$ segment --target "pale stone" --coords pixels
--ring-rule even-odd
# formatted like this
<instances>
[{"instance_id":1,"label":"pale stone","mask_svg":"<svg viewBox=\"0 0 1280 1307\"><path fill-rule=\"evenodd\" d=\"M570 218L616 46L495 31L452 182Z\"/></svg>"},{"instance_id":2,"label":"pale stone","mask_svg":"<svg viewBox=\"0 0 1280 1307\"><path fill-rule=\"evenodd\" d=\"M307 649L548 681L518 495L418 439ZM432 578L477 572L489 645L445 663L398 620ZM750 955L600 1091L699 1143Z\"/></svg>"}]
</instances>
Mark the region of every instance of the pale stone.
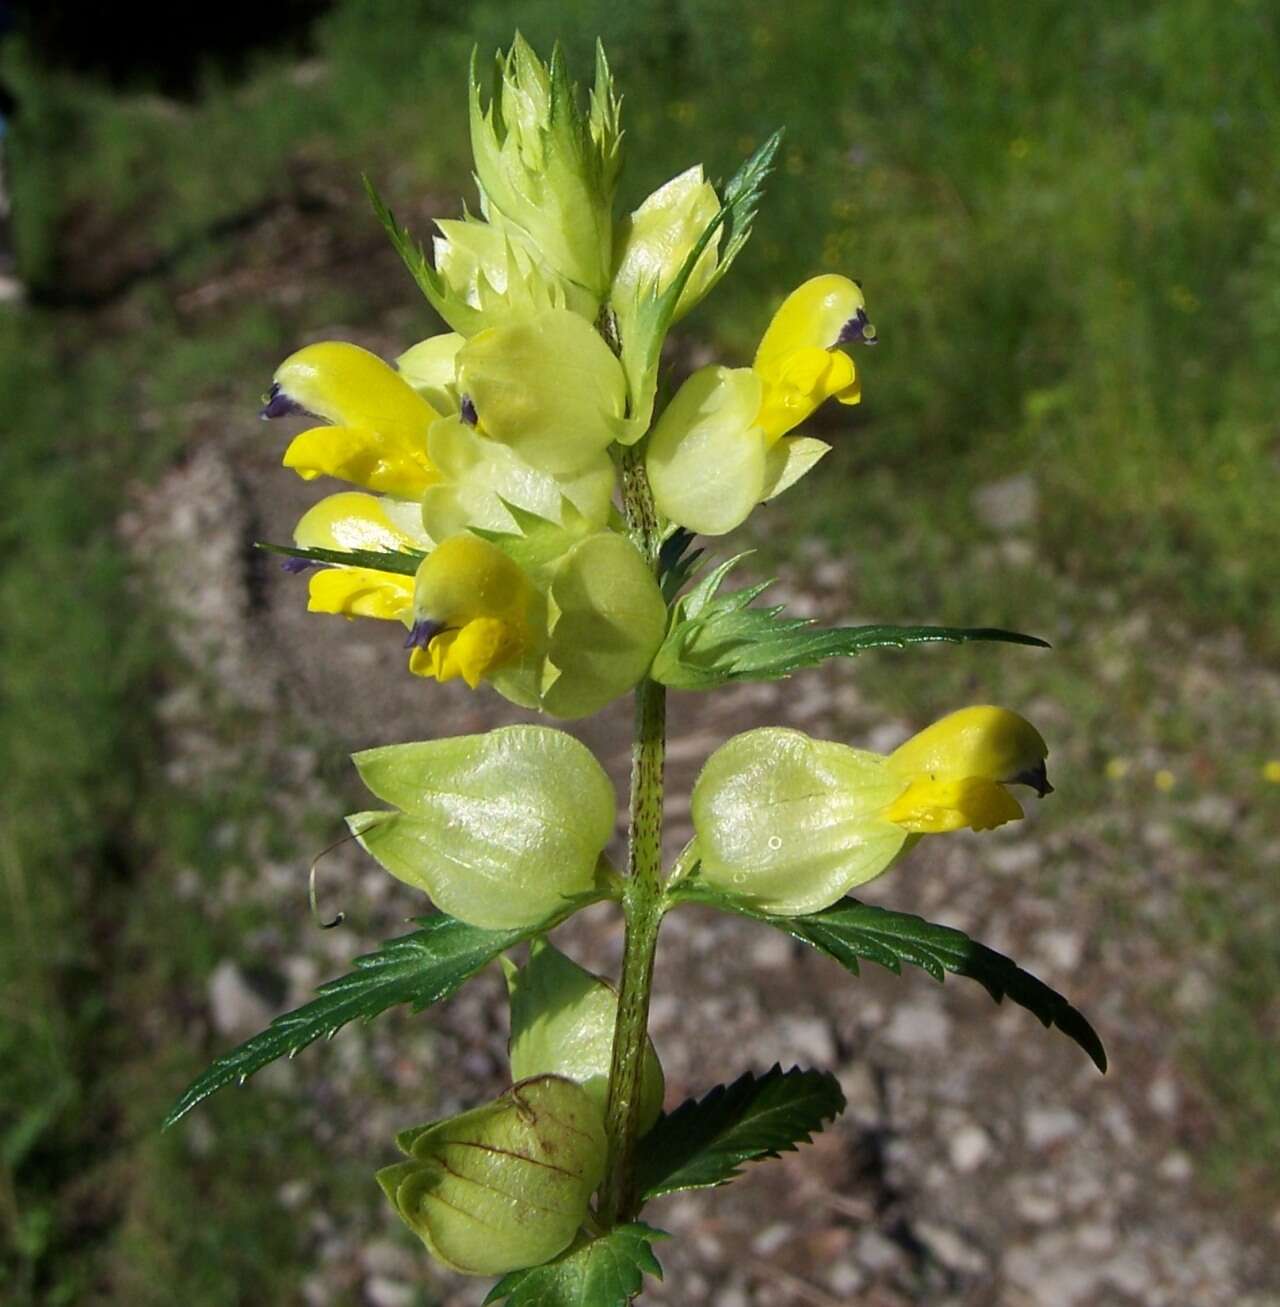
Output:
<instances>
[{"instance_id":1,"label":"pale stone","mask_svg":"<svg viewBox=\"0 0 1280 1307\"><path fill-rule=\"evenodd\" d=\"M971 502L975 514L985 526L998 531L1009 531L1030 526L1034 521L1038 512L1039 494L1034 480L1029 474L1023 473L987 482L972 493Z\"/></svg>"},{"instance_id":2,"label":"pale stone","mask_svg":"<svg viewBox=\"0 0 1280 1307\"><path fill-rule=\"evenodd\" d=\"M1059 1144L1077 1134L1081 1126L1080 1118L1068 1108L1036 1108L1028 1109L1024 1117L1024 1132L1029 1146L1037 1150L1044 1150Z\"/></svg>"},{"instance_id":3,"label":"pale stone","mask_svg":"<svg viewBox=\"0 0 1280 1307\"><path fill-rule=\"evenodd\" d=\"M939 1007L922 1003L899 1004L894 1010L884 1034L885 1040L906 1052L944 1052L947 1047L951 1021Z\"/></svg>"},{"instance_id":4,"label":"pale stone","mask_svg":"<svg viewBox=\"0 0 1280 1307\"><path fill-rule=\"evenodd\" d=\"M967 1174L979 1168L991 1154L992 1144L990 1137L982 1128L976 1125L970 1125L961 1128L953 1134L948 1144L951 1163L956 1171Z\"/></svg>"}]
</instances>

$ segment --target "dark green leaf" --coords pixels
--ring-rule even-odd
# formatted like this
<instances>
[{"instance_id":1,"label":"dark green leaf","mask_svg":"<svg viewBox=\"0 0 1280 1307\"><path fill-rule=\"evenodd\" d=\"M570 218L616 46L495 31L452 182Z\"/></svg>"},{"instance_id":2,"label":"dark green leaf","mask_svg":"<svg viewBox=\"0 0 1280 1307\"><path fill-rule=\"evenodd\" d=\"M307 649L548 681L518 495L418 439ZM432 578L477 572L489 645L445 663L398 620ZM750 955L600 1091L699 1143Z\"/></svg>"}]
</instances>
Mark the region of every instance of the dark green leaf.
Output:
<instances>
[{"instance_id":1,"label":"dark green leaf","mask_svg":"<svg viewBox=\"0 0 1280 1307\"><path fill-rule=\"evenodd\" d=\"M484 1301L487 1307L505 1299L509 1307L625 1307L642 1290L645 1273L661 1279L662 1269L652 1251L651 1242L668 1236L663 1232L637 1222L618 1226L598 1237L581 1236L567 1252L546 1265L510 1273L497 1283Z\"/></svg>"},{"instance_id":2,"label":"dark green leaf","mask_svg":"<svg viewBox=\"0 0 1280 1307\"><path fill-rule=\"evenodd\" d=\"M780 606L752 607L772 581L721 594L720 587L731 569L746 555L740 555L719 565L676 603L668 633L654 660L650 675L663 684L680 689L707 689L730 682L779 679L833 657L852 657L871 649L943 642L995 641L1048 648L1042 639L997 628L970 628L873 625L827 629L816 627L811 620L784 617Z\"/></svg>"},{"instance_id":3,"label":"dark green leaf","mask_svg":"<svg viewBox=\"0 0 1280 1307\"><path fill-rule=\"evenodd\" d=\"M164 1121L166 1129L213 1092L233 1083L242 1083L252 1074L281 1056L292 1056L316 1040L330 1036L354 1019L367 1020L395 1005L410 1004L415 1013L447 997L504 950L554 924L566 914L531 929L484 930L443 914L422 920L420 930L384 943L375 953L356 958L353 971L322 986L311 1002L274 1020L268 1028L215 1061L180 1097Z\"/></svg>"},{"instance_id":4,"label":"dark green leaf","mask_svg":"<svg viewBox=\"0 0 1280 1307\"><path fill-rule=\"evenodd\" d=\"M846 1102L836 1079L830 1073L794 1068L784 1073L778 1065L760 1078L749 1072L729 1086L718 1086L700 1100L688 1100L673 1112L662 1116L640 1144L636 1187L645 1200L680 1190L718 1186L736 1178L742 1164L796 1149L842 1112Z\"/></svg>"},{"instance_id":5,"label":"dark green leaf","mask_svg":"<svg viewBox=\"0 0 1280 1307\"><path fill-rule=\"evenodd\" d=\"M1007 999L1033 1013L1046 1027L1057 1028L1076 1042L1104 1073L1108 1062L1101 1040L1087 1019L1068 1000L1005 956L973 940L957 929L931 923L917 916L873 906L848 898L816 914L787 917L758 913L739 900L699 884L695 875L677 890L682 899L708 903L772 925L830 956L855 975L859 974L859 960L868 960L899 974L904 962L920 967L941 983L947 972L977 980L997 1003Z\"/></svg>"},{"instance_id":6,"label":"dark green leaf","mask_svg":"<svg viewBox=\"0 0 1280 1307\"><path fill-rule=\"evenodd\" d=\"M255 547L271 553L302 559L321 565L353 566L413 576L427 553L411 550L396 551L388 550L333 550L321 548L303 548L279 545L265 542L257 542Z\"/></svg>"},{"instance_id":7,"label":"dark green leaf","mask_svg":"<svg viewBox=\"0 0 1280 1307\"><path fill-rule=\"evenodd\" d=\"M661 546L658 559L659 582L664 599L670 605L695 572L704 553L703 549L690 549L695 534L682 527L677 527Z\"/></svg>"}]
</instances>

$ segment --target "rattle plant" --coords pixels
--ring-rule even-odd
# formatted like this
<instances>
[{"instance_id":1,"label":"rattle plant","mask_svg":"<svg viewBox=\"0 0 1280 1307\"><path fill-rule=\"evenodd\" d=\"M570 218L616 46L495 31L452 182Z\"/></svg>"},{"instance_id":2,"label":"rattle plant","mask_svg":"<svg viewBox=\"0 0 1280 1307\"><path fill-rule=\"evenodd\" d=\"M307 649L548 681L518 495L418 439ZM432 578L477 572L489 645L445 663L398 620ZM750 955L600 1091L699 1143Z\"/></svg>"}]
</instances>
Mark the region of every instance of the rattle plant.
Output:
<instances>
[{"instance_id":1,"label":"rattle plant","mask_svg":"<svg viewBox=\"0 0 1280 1307\"><path fill-rule=\"evenodd\" d=\"M993 828L1022 816L1015 787L1048 793L1045 741L1027 721L1004 707L964 706L884 755L768 726L726 740L706 761L691 796L693 838L669 867L661 854L665 693L783 677L831 658L939 641L1044 642L1004 630L879 625L823 629L758 602L768 583L728 589L739 554L706 571L693 537L725 535L812 470L830 447L795 430L827 399L854 405L862 393L855 352L876 342L859 283L827 271L791 291L765 328L750 367L704 366L667 396L659 368L667 331L717 286L747 241L779 138L768 139L719 190L696 165L674 177L625 218L613 213L622 150L618 100L602 50L589 95L579 96L558 49L545 65L517 35L486 100L472 66L469 107L480 212L439 222L430 262L371 188L373 205L426 299L451 330L419 342L390 364L348 342L313 343L284 360L275 374L262 416L307 415L316 421L289 443L283 462L305 478L332 477L357 487L321 498L298 522L284 567L306 572L311 611L390 622L402 635L411 675L492 690L549 718L576 719L635 693L627 866L609 861L618 798L606 773L582 742L550 725L512 725L483 734L380 746L353 758L378 807L348 817L351 834L389 873L428 896L436 910L212 1066L174 1105L171 1124L207 1096L355 1020L403 1003L421 1011L500 958L511 998L510 1089L461 1115L403 1130L394 1142L404 1157L376 1174L388 1201L433 1257L456 1272L501 1277L486 1301L564 1307L622 1307L659 1271L641 1209L656 1195L730 1182L744 1163L799 1146L844 1107L835 1078L825 1069L749 1074L663 1113L663 1072L647 1031L655 950L664 915L688 903L708 905L796 937L856 975L861 961L967 976L1069 1035L1104 1069L1105 1052L1085 1017L1036 978L959 931L845 897L933 834ZM570 915L604 899L617 905L626 929L618 986L584 971L546 939ZM507 955L527 941L523 966Z\"/></svg>"}]
</instances>

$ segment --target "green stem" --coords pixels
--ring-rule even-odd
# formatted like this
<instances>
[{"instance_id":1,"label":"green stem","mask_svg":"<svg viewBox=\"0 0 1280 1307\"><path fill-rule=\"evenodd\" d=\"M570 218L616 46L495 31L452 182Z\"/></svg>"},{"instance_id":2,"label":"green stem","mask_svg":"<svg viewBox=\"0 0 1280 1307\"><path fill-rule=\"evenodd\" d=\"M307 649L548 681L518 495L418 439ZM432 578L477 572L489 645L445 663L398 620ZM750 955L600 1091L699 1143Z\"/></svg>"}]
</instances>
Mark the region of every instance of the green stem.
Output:
<instances>
[{"instance_id":1,"label":"green stem","mask_svg":"<svg viewBox=\"0 0 1280 1307\"><path fill-rule=\"evenodd\" d=\"M633 742L630 805L628 874L623 897L626 932L610 1078L610 1093L606 1117L609 1154L599 1213L606 1227L634 1218L638 1201L633 1182L633 1161L637 1138L655 950L664 906L662 871L663 774L665 754L665 687L647 678L637 686L635 738ZM660 542L658 524L642 459L629 450L622 463L623 505L636 542L655 569Z\"/></svg>"}]
</instances>

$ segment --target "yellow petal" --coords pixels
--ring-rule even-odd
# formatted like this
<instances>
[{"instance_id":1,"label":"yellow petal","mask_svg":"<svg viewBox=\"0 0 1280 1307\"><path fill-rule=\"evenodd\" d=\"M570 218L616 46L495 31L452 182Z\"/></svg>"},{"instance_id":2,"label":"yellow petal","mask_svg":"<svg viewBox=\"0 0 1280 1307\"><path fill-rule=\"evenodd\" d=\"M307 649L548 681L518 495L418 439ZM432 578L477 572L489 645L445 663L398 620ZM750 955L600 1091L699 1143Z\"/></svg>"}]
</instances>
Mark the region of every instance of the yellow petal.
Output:
<instances>
[{"instance_id":1,"label":"yellow petal","mask_svg":"<svg viewBox=\"0 0 1280 1307\"><path fill-rule=\"evenodd\" d=\"M866 305L861 289L850 279L831 273L808 280L789 295L775 314L759 345L752 367L767 374L795 351L809 348L827 351L836 347L845 326Z\"/></svg>"},{"instance_id":2,"label":"yellow petal","mask_svg":"<svg viewBox=\"0 0 1280 1307\"><path fill-rule=\"evenodd\" d=\"M306 512L295 527L294 540L300 548L318 548L354 551L424 549L429 542L425 532L406 530L420 513L416 504L384 499L360 492L343 492L322 499Z\"/></svg>"},{"instance_id":3,"label":"yellow petal","mask_svg":"<svg viewBox=\"0 0 1280 1307\"><path fill-rule=\"evenodd\" d=\"M361 568L334 567L323 569L312 576L309 585L308 611L342 615L350 618L358 616L390 620L402 620L411 614L413 602L413 578L402 575Z\"/></svg>"},{"instance_id":4,"label":"yellow petal","mask_svg":"<svg viewBox=\"0 0 1280 1307\"><path fill-rule=\"evenodd\" d=\"M370 429L331 426L313 428L298 435L285 451L283 465L294 470L307 481L325 474L373 490L407 498L419 498L436 479L425 452L425 431L420 452L406 451L388 443L381 434Z\"/></svg>"},{"instance_id":5,"label":"yellow petal","mask_svg":"<svg viewBox=\"0 0 1280 1307\"><path fill-rule=\"evenodd\" d=\"M368 351L347 342L324 342L308 346L287 358L276 371L274 381L281 393L300 407L335 425L381 429L391 440L424 440L427 427L440 415L387 363Z\"/></svg>"},{"instance_id":6,"label":"yellow petal","mask_svg":"<svg viewBox=\"0 0 1280 1307\"><path fill-rule=\"evenodd\" d=\"M1049 750L1036 728L1019 715L999 707L981 705L961 709L946 716L912 737L889 756L888 766L907 781L927 776L940 780L957 780L974 777L1002 783L1020 782L1045 786L1043 764Z\"/></svg>"},{"instance_id":7,"label":"yellow petal","mask_svg":"<svg viewBox=\"0 0 1280 1307\"><path fill-rule=\"evenodd\" d=\"M771 441L803 422L829 397L856 395L857 398L844 398L842 402L857 402L860 393L853 361L842 351L804 347L770 365L768 370L755 369L762 382L763 400L757 421Z\"/></svg>"},{"instance_id":8,"label":"yellow petal","mask_svg":"<svg viewBox=\"0 0 1280 1307\"><path fill-rule=\"evenodd\" d=\"M884 819L911 833L943 833L969 827L977 831L988 830L1024 816L1021 807L1003 785L980 777L947 780L925 777L911 783L901 796L881 813Z\"/></svg>"}]
</instances>

